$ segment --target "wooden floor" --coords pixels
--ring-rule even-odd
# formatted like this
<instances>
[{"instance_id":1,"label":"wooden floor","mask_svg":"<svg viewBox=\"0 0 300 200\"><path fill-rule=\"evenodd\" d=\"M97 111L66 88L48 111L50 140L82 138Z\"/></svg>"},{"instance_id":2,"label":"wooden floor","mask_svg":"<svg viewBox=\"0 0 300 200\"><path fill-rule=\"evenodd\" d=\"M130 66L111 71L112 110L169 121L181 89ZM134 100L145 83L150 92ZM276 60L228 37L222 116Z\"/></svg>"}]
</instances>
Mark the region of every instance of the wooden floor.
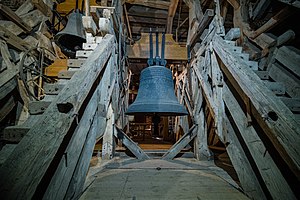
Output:
<instances>
[{"instance_id":1,"label":"wooden floor","mask_svg":"<svg viewBox=\"0 0 300 200\"><path fill-rule=\"evenodd\" d=\"M213 161L200 162L192 158L187 158L181 157L171 161L167 161L159 159L154 159L143 161L138 161L137 159L124 156L119 156L104 166L103 164L91 168L85 185L86 189L80 198L81 200L108 199L121 200L121 199L150 200L155 200L164 199L162 200L189 199L201 200L208 199L236 199L240 200L244 199L248 199L243 193L239 191L239 187L224 170L215 166Z\"/></svg>"}]
</instances>

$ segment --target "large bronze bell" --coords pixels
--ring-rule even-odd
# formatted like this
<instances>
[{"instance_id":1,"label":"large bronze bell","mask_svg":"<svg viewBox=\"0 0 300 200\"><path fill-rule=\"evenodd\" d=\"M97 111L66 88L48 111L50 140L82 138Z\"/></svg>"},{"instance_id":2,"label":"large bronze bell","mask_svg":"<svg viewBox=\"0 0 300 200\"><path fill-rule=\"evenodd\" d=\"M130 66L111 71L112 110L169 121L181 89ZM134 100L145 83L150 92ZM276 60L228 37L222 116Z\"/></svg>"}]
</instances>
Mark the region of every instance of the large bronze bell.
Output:
<instances>
[{"instance_id":1,"label":"large bronze bell","mask_svg":"<svg viewBox=\"0 0 300 200\"><path fill-rule=\"evenodd\" d=\"M155 66L150 66L141 71L140 84L138 92L136 99L128 108L125 114L129 115L140 114L150 115L157 116L180 116L188 114L184 106L179 103L175 95L174 89L174 85L171 70L163 66L153 65Z\"/></svg>"},{"instance_id":2,"label":"large bronze bell","mask_svg":"<svg viewBox=\"0 0 300 200\"><path fill-rule=\"evenodd\" d=\"M68 19L67 25L65 27L62 31L56 34L54 38L54 42L60 47L62 52L67 56L70 58L75 58L76 50L82 49L82 45L85 41L86 43L85 33L82 21L82 13L81 15L78 11L74 11L76 12L71 13Z\"/></svg>"}]
</instances>

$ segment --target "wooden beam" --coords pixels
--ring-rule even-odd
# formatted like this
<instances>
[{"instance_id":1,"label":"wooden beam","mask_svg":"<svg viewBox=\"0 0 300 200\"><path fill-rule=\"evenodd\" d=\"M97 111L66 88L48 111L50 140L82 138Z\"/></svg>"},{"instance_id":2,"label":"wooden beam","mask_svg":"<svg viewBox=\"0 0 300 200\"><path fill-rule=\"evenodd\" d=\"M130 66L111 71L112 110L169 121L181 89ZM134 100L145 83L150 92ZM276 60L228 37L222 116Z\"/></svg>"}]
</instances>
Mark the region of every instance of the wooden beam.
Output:
<instances>
[{"instance_id":1,"label":"wooden beam","mask_svg":"<svg viewBox=\"0 0 300 200\"><path fill-rule=\"evenodd\" d=\"M300 146L298 145L300 140L300 126L289 109L278 99L272 93L261 81L250 68L244 67L246 63L234 53L222 38L216 35L213 42L213 48L216 52L224 64L221 68L231 83L245 102L250 101L251 105L251 113L255 118L276 149L285 161L291 170L298 179L300 179Z\"/></svg>"},{"instance_id":2,"label":"wooden beam","mask_svg":"<svg viewBox=\"0 0 300 200\"><path fill-rule=\"evenodd\" d=\"M132 39L132 34L131 29L130 22L127 10L125 3L123 6L126 19L127 27L129 35L129 38Z\"/></svg>"},{"instance_id":3,"label":"wooden beam","mask_svg":"<svg viewBox=\"0 0 300 200\"><path fill-rule=\"evenodd\" d=\"M293 112L299 113L300 111L300 98L295 98L283 97L279 97L288 108L289 106L289 109Z\"/></svg>"},{"instance_id":4,"label":"wooden beam","mask_svg":"<svg viewBox=\"0 0 300 200\"><path fill-rule=\"evenodd\" d=\"M7 42L7 43L11 45L17 49L21 51L25 51L33 47L31 44L29 44L20 38L10 31L8 30L4 27L0 25L0 38Z\"/></svg>"},{"instance_id":5,"label":"wooden beam","mask_svg":"<svg viewBox=\"0 0 300 200\"><path fill-rule=\"evenodd\" d=\"M275 64L272 64L270 69L269 70L269 76L274 80L277 82L281 82L285 87L286 91L291 97L295 97L299 98L300 96L300 80L295 75L291 73L283 67L277 63L273 63Z\"/></svg>"},{"instance_id":6,"label":"wooden beam","mask_svg":"<svg viewBox=\"0 0 300 200\"><path fill-rule=\"evenodd\" d=\"M167 21L166 19L161 19L151 18L151 19L139 16L129 16L128 19L132 24L138 24L136 23L147 24L153 24L166 25Z\"/></svg>"},{"instance_id":7,"label":"wooden beam","mask_svg":"<svg viewBox=\"0 0 300 200\"><path fill-rule=\"evenodd\" d=\"M263 190L259 182L259 180L254 171L249 160L246 155L237 135L236 135L235 131L232 126L227 117L225 115L224 122L224 129L226 132L227 138L228 136L226 150L233 165L239 179L241 185L245 194L251 198L254 199L259 199L266 200L267 198L263 191Z\"/></svg>"},{"instance_id":8,"label":"wooden beam","mask_svg":"<svg viewBox=\"0 0 300 200\"><path fill-rule=\"evenodd\" d=\"M116 138L117 138L122 141L122 142L139 160L144 160L149 159L149 157L136 143L132 140L120 129L116 126L114 126L115 128L114 134Z\"/></svg>"},{"instance_id":9,"label":"wooden beam","mask_svg":"<svg viewBox=\"0 0 300 200\"><path fill-rule=\"evenodd\" d=\"M254 20L259 19L260 19L262 15L263 15L270 4L271 2L271 0L260 0L262 1L257 1L257 2L253 11L252 17Z\"/></svg>"},{"instance_id":10,"label":"wooden beam","mask_svg":"<svg viewBox=\"0 0 300 200\"><path fill-rule=\"evenodd\" d=\"M99 46L89 58L85 66L82 68L81 73L76 73L55 100L51 103L46 111L32 129L24 137L6 162L1 166L0 171L2 182L5 183L0 186L2 196L13 199L24 197L31 198L42 198L49 184L50 180L59 164L59 161L65 157L65 151L69 142L78 118L80 114L79 110L84 109L84 103L90 99L89 94L95 81L100 78L99 75L111 53L114 42L114 37L108 34L103 39Z\"/></svg>"},{"instance_id":11,"label":"wooden beam","mask_svg":"<svg viewBox=\"0 0 300 200\"><path fill-rule=\"evenodd\" d=\"M0 100L4 98L6 96L16 88L17 88L17 80L15 75L14 77L10 79L8 78L9 80L4 83L4 84L0 86ZM5 74L0 75L2 76L3 75ZM1 77L3 78L5 76Z\"/></svg>"},{"instance_id":12,"label":"wooden beam","mask_svg":"<svg viewBox=\"0 0 300 200\"><path fill-rule=\"evenodd\" d=\"M31 0L27 0L15 11L15 15L16 13L19 17L23 17L21 16L29 12L34 9L34 5L32 4Z\"/></svg>"},{"instance_id":13,"label":"wooden beam","mask_svg":"<svg viewBox=\"0 0 300 200\"><path fill-rule=\"evenodd\" d=\"M263 179L266 186L272 197L272 198L287 199L296 199L296 198L288 183L285 179L281 173L279 169L273 160L268 150L253 127L246 124L247 118L242 109L239 105L237 101L229 89L225 84L224 87L223 98L228 109L240 134L239 134L243 139L258 169L260 174Z\"/></svg>"},{"instance_id":14,"label":"wooden beam","mask_svg":"<svg viewBox=\"0 0 300 200\"><path fill-rule=\"evenodd\" d=\"M170 5L170 2L166 1L156 0L125 0L126 3L135 5L139 5L153 8L160 9L168 10Z\"/></svg>"},{"instance_id":15,"label":"wooden beam","mask_svg":"<svg viewBox=\"0 0 300 200\"><path fill-rule=\"evenodd\" d=\"M43 199L63 199L67 191L72 178L74 172L79 164L77 160L80 160L80 154L85 145L85 141L88 140L89 133L95 120L95 117L99 117L98 110L103 111L102 115L106 115L106 109L101 108L109 105L103 105L103 99L107 95L101 95L101 91L103 91L103 86L107 86L107 80L108 78L110 83L110 76L106 76L111 73L111 68L115 66L112 63L112 56L106 66L104 74L96 90L93 94L80 120L68 145L60 162L43 197ZM106 123L101 123L99 127L98 131L103 133ZM108 99L111 97L111 93L108 89L107 91ZM96 133L91 140L96 140ZM114 84L110 84L111 87L114 88ZM112 127L106 126L106 130ZM108 111L110 116L113 112ZM88 159L83 161L89 163ZM93 149L90 149L90 152L93 152ZM88 173L86 170L84 174ZM108 104L109 100L105 103Z\"/></svg>"},{"instance_id":16,"label":"wooden beam","mask_svg":"<svg viewBox=\"0 0 300 200\"><path fill-rule=\"evenodd\" d=\"M60 14L64 15L68 13L72 10L75 10L76 5L76 1L72 0L67 0L57 5L57 10ZM96 0L90 0L90 6L98 6L98 3L97 5ZM82 5L80 4L84 1L80 1L80 0L78 2L78 8L81 9Z\"/></svg>"},{"instance_id":17,"label":"wooden beam","mask_svg":"<svg viewBox=\"0 0 300 200\"><path fill-rule=\"evenodd\" d=\"M172 160L180 151L194 139L196 135L196 131L193 129L197 126L195 125L194 125L176 142L162 157L163 160Z\"/></svg>"},{"instance_id":18,"label":"wooden beam","mask_svg":"<svg viewBox=\"0 0 300 200\"><path fill-rule=\"evenodd\" d=\"M289 70L299 77L300 77L300 50L295 48L291 46L281 46L276 53L275 58L281 63Z\"/></svg>"},{"instance_id":19,"label":"wooden beam","mask_svg":"<svg viewBox=\"0 0 300 200\"><path fill-rule=\"evenodd\" d=\"M114 111L112 107L112 104L109 104L107 114L107 125L103 136L102 149L102 159L107 160L112 159L114 155L115 145L114 136L114 128L113 128L115 121ZM115 80L113 73L115 69L113 68L114 64L114 57L112 58L108 64L109 65L109 69L103 74L103 84L100 91L107 91L112 90L111 85L114 85L114 82L111 82L111 80ZM106 98L103 98L100 102L104 104L106 102L110 102L112 97L110 96Z\"/></svg>"},{"instance_id":20,"label":"wooden beam","mask_svg":"<svg viewBox=\"0 0 300 200\"><path fill-rule=\"evenodd\" d=\"M141 39L131 46L132 45L127 45L127 50L128 54L127 54L130 59L145 59L149 58L149 34L145 33L141 33ZM172 37L172 34L166 34L165 37L165 59L176 60L187 60L187 51L186 47L183 47L176 43ZM154 49L153 55L156 55L155 48ZM153 41L154 45L156 40L154 37ZM159 39L159 45L161 45L161 39ZM159 38L161 38L161 34L159 34Z\"/></svg>"},{"instance_id":21,"label":"wooden beam","mask_svg":"<svg viewBox=\"0 0 300 200\"><path fill-rule=\"evenodd\" d=\"M261 34L268 31L269 30L277 25L284 20L289 16L295 12L296 11L291 10L289 6L287 6L281 10L275 15L270 19L263 25L259 28L257 30L253 31L249 34L246 35L252 39L254 39Z\"/></svg>"},{"instance_id":22,"label":"wooden beam","mask_svg":"<svg viewBox=\"0 0 300 200\"><path fill-rule=\"evenodd\" d=\"M210 9L207 9L204 14L203 17L196 28L195 27L195 32L192 32L190 36L190 42L189 40L188 44L193 45L195 43L207 26L211 21L213 18L214 14L214 10Z\"/></svg>"},{"instance_id":23,"label":"wooden beam","mask_svg":"<svg viewBox=\"0 0 300 200\"><path fill-rule=\"evenodd\" d=\"M13 96L9 97L0 109L0 122L10 113L16 104L16 102Z\"/></svg>"},{"instance_id":24,"label":"wooden beam","mask_svg":"<svg viewBox=\"0 0 300 200\"><path fill-rule=\"evenodd\" d=\"M298 0L277 0L283 3L285 3L289 5L293 6L297 8L300 8L300 1Z\"/></svg>"},{"instance_id":25,"label":"wooden beam","mask_svg":"<svg viewBox=\"0 0 300 200\"><path fill-rule=\"evenodd\" d=\"M31 3L46 16L50 18L52 17L52 11L50 7L46 4L45 4L43 0L31 0Z\"/></svg>"},{"instance_id":26,"label":"wooden beam","mask_svg":"<svg viewBox=\"0 0 300 200\"><path fill-rule=\"evenodd\" d=\"M195 96L195 105L193 113L192 117L193 115L195 122L197 126L195 132L196 132L196 136L194 140L194 154L196 159L201 160L208 160L212 159L213 155L211 151L209 150L208 145L208 129L207 125L208 125L207 121L205 119L204 107L202 107L203 103L203 99L202 95L201 90L200 88L194 88L197 90L194 90Z\"/></svg>"},{"instance_id":27,"label":"wooden beam","mask_svg":"<svg viewBox=\"0 0 300 200\"><path fill-rule=\"evenodd\" d=\"M135 8L132 8L128 10L128 16L144 17L149 18L159 19L166 20L166 19L168 15L167 11L161 12L157 12L160 10L153 10L153 12L149 13L151 12L143 12Z\"/></svg>"},{"instance_id":28,"label":"wooden beam","mask_svg":"<svg viewBox=\"0 0 300 200\"><path fill-rule=\"evenodd\" d=\"M104 113L106 113L106 111L104 107L100 105L97 106L95 118L94 116L93 121L93 122L87 136L85 140L85 144L80 153L80 156L69 185L64 199L75 199L79 198L83 191L84 185L90 164L90 161L92 157L95 144L97 140L97 135L101 137L102 136L98 134L104 132L106 125L106 117Z\"/></svg>"},{"instance_id":29,"label":"wooden beam","mask_svg":"<svg viewBox=\"0 0 300 200\"><path fill-rule=\"evenodd\" d=\"M2 4L0 4L0 10L3 15L4 15L16 24L21 28L27 33L28 33L33 29L26 23L17 15L8 7Z\"/></svg>"},{"instance_id":30,"label":"wooden beam","mask_svg":"<svg viewBox=\"0 0 300 200\"><path fill-rule=\"evenodd\" d=\"M170 3L169 10L168 8L168 13L167 24L166 33L172 33L173 21L174 16L175 16L179 0L171 0Z\"/></svg>"}]
</instances>

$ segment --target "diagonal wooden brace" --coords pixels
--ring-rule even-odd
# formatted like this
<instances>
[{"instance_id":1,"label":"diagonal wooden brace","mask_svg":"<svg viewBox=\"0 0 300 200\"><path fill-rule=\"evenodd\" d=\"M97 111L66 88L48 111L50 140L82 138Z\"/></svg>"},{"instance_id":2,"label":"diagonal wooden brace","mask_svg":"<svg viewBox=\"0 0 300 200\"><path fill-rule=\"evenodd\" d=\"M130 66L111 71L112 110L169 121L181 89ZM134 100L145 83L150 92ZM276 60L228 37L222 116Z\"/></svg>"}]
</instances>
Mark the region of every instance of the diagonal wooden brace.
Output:
<instances>
[{"instance_id":1,"label":"diagonal wooden brace","mask_svg":"<svg viewBox=\"0 0 300 200\"><path fill-rule=\"evenodd\" d=\"M196 126L197 125L193 125L189 130L189 131L182 136L162 157L163 160L170 160L174 158L181 150L195 138L196 134L196 131L195 133L194 129Z\"/></svg>"},{"instance_id":2,"label":"diagonal wooden brace","mask_svg":"<svg viewBox=\"0 0 300 200\"><path fill-rule=\"evenodd\" d=\"M149 157L136 143L132 140L120 129L116 126L114 126L116 130L115 132L114 130L114 136L122 141L122 142L139 160L144 160L149 159Z\"/></svg>"}]
</instances>

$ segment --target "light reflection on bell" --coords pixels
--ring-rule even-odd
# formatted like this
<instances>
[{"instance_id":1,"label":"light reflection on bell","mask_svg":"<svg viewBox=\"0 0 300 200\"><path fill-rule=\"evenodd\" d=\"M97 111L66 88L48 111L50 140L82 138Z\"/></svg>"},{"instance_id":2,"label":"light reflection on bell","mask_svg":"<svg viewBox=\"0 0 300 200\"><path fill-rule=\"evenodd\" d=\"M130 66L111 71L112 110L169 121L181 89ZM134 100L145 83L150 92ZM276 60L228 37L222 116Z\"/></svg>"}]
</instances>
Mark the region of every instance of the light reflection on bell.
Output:
<instances>
[{"instance_id":1,"label":"light reflection on bell","mask_svg":"<svg viewBox=\"0 0 300 200\"><path fill-rule=\"evenodd\" d=\"M140 80L140 85L136 99L128 108L125 114L130 115L139 114L165 116L180 116L188 114L184 106L179 103L175 95L174 89L174 85L172 77L172 72L167 68L163 66L150 66L142 70Z\"/></svg>"},{"instance_id":2,"label":"light reflection on bell","mask_svg":"<svg viewBox=\"0 0 300 200\"><path fill-rule=\"evenodd\" d=\"M62 52L67 56L70 58L75 58L76 50L82 49L82 45L85 41L86 43L85 33L82 21L82 13L81 15L78 11L74 11L76 12L71 13L68 19L67 25L65 27L62 31L56 34L54 38L54 42L60 47Z\"/></svg>"}]
</instances>

